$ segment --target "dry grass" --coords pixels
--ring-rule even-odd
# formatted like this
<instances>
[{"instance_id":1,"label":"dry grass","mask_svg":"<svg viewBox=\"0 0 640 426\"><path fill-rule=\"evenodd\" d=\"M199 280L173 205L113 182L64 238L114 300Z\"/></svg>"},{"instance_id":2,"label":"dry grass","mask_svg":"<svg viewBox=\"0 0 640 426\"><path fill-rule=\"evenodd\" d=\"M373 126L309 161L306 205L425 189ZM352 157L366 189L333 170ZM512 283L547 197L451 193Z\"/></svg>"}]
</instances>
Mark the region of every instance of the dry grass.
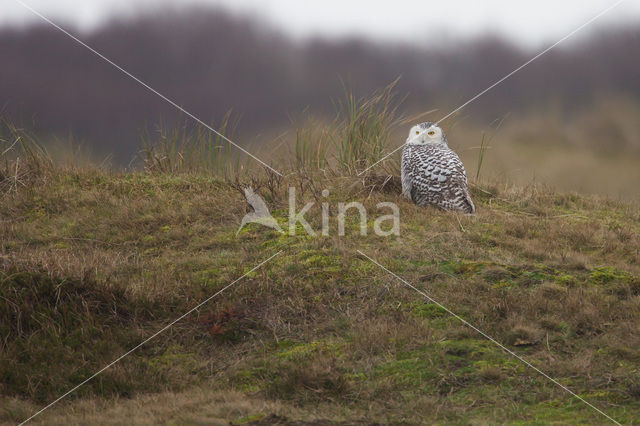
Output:
<instances>
[{"instance_id":1,"label":"dry grass","mask_svg":"<svg viewBox=\"0 0 640 426\"><path fill-rule=\"evenodd\" d=\"M41 182L54 167L50 157L44 148L27 132L10 124L0 120L0 194L11 192L17 193L19 189Z\"/></svg>"},{"instance_id":2,"label":"dry grass","mask_svg":"<svg viewBox=\"0 0 640 426\"><path fill-rule=\"evenodd\" d=\"M3 275L3 324L2 420L14 422L56 396L275 251L284 250L283 255L194 316L119 364L72 398L41 417L45 422L152 423L158 421L237 420L275 415L292 420L444 422L472 421L484 422L523 421L601 422L597 415L478 336L356 254L357 248L377 259L619 419L632 419L639 411L636 341L640 344L640 245L637 204L553 192L539 186L501 190L485 188L474 191L480 213L471 217L418 208L367 180L314 176L313 185L292 176L262 192L276 217L285 222L287 185L303 186L302 199L315 201L315 188L330 188L329 204L358 199L373 213L379 201L395 201L402 210L401 238L360 237L355 216L347 222L347 237L338 237L333 209L331 237L283 236L251 224L235 238L236 227L247 208L240 193L231 185L209 177L65 171L51 174L44 184L5 194L0 212L0 252ZM314 229L321 225L319 204L307 216Z\"/></svg>"},{"instance_id":3,"label":"dry grass","mask_svg":"<svg viewBox=\"0 0 640 426\"><path fill-rule=\"evenodd\" d=\"M623 98L604 98L576 114L564 116L551 107L546 111L526 115L506 114L503 123L497 131L493 125L478 124L462 116L447 134L451 147L458 152L471 173L478 159L483 133L494 135L483 159L482 176L488 180L524 187L533 181L550 186L560 191L606 196L617 199L640 199L640 192L636 184L640 179L640 170L637 166L640 157L640 123L631 117L639 110L638 104Z\"/></svg>"},{"instance_id":4,"label":"dry grass","mask_svg":"<svg viewBox=\"0 0 640 426\"><path fill-rule=\"evenodd\" d=\"M227 139L200 126L193 129L186 120L181 127L174 129L167 129L166 126L161 126L152 133L148 131L143 134L143 147L142 154L145 172L154 173L166 173L170 174L187 173L210 174L229 177L236 174L240 169L240 161L234 154L234 149ZM232 141L237 123L232 119L231 112L228 112L218 125L212 123L211 128L217 128L219 133Z\"/></svg>"},{"instance_id":5,"label":"dry grass","mask_svg":"<svg viewBox=\"0 0 640 426\"><path fill-rule=\"evenodd\" d=\"M375 134L381 139L369 145L359 142L344 152L377 153L393 119L381 127L360 113L361 125L298 133L298 146L283 179L260 170L218 169L215 151L198 151L205 136L189 137L148 152L151 165L144 173L125 173L57 166L43 152L15 145L1 158L0 260L0 423L20 421L275 252L284 252L232 289L125 359L36 420L47 423L225 423L274 424L290 422L481 423L604 423L603 418L357 254L362 250L623 423L640 416L640 327L640 219L638 202L558 192L538 183L516 186L490 178L471 184L478 214L469 216L416 207L401 197L393 168L358 178L352 174L368 163L352 163L343 171L333 163L341 147L321 148L318 138L331 145L335 136ZM240 190L247 183L260 193L283 228L287 229L288 186L296 187L299 210L307 201L316 203L306 217L315 230L322 226L320 202L329 202L330 236L285 235L251 224L235 235L247 207ZM379 237L372 234L372 220L379 215L376 203L391 200L401 209L401 236ZM357 217L348 215L346 237L337 236L337 202L362 201L369 213L369 234L361 237ZM487 152L482 171L488 170L494 152ZM320 197L321 189L329 189L329 198ZM365 102L361 112L373 107Z\"/></svg>"}]
</instances>

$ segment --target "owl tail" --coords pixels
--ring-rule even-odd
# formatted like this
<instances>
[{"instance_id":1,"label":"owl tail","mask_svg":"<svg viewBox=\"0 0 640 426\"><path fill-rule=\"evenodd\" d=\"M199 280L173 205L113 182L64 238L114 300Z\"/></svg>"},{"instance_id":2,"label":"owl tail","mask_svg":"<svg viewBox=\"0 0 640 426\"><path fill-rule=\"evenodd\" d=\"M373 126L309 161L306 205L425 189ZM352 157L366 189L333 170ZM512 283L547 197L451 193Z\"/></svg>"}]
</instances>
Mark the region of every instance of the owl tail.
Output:
<instances>
[{"instance_id":1,"label":"owl tail","mask_svg":"<svg viewBox=\"0 0 640 426\"><path fill-rule=\"evenodd\" d=\"M463 208L462 210L466 213L470 214L474 214L476 210L473 202L469 194L467 194L464 201L463 202Z\"/></svg>"}]
</instances>

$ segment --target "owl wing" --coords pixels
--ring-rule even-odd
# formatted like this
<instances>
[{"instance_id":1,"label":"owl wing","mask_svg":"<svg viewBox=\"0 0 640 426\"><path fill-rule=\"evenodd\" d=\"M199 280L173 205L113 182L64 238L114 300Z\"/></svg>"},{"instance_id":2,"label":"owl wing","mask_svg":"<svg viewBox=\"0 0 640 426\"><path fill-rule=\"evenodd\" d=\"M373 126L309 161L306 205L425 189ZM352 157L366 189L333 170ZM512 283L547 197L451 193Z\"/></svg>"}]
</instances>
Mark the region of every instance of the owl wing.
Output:
<instances>
[{"instance_id":1,"label":"owl wing","mask_svg":"<svg viewBox=\"0 0 640 426\"><path fill-rule=\"evenodd\" d=\"M459 210L472 213L475 209L468 193L467 180L464 166L456 153L446 147L432 146L426 146L421 149L414 150L411 161L407 161L406 166L411 167L407 174L411 176L411 186L409 190L411 198L418 205L434 204L449 210Z\"/></svg>"},{"instance_id":2,"label":"owl wing","mask_svg":"<svg viewBox=\"0 0 640 426\"><path fill-rule=\"evenodd\" d=\"M411 199L412 179L411 166L410 168L411 159L411 155L410 148L405 147L402 152L401 167L401 173L402 195L405 197Z\"/></svg>"}]
</instances>

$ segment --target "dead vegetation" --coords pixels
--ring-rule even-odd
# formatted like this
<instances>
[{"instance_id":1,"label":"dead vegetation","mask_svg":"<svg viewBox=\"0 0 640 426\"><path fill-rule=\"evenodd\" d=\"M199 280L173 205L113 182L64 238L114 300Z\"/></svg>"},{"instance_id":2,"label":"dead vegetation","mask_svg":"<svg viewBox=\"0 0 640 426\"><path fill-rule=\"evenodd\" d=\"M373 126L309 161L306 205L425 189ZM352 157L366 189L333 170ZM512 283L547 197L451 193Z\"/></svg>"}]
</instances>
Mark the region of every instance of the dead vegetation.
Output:
<instances>
[{"instance_id":1,"label":"dead vegetation","mask_svg":"<svg viewBox=\"0 0 640 426\"><path fill-rule=\"evenodd\" d=\"M321 403L325 420L454 421L471 418L489 422L519 419L599 422L600 418L562 392L355 253L356 248L367 253L619 419L632 419L639 407L636 346L640 341L640 273L637 205L630 203L558 193L536 186L505 191L476 189L479 214L469 217L414 207L394 192L357 178L315 178L315 186L329 189L334 200L359 200L374 212L377 201L390 200L402 207L401 237L359 236L356 217L347 220L347 235L309 238L301 234L289 238L252 224L235 237L236 227L246 210L240 192L213 177L157 174L114 174L69 171L51 174L42 184L3 194L0 226L2 266L2 388L5 421L18 421L237 277L276 250L285 250L281 257L219 299L127 359L43 417L41 421L88 418L109 422L100 412L126 414L129 402L153 397L148 393L183 392L167 418L193 422L211 407L215 394L194 409L186 396L204 386L222 392L232 389L247 398L218 417L235 420L274 415L311 421L317 418L309 408ZM285 222L290 177L262 192L278 220ZM320 205L306 216L315 229L321 225ZM316 201L310 185L298 201Z\"/></svg>"},{"instance_id":2,"label":"dead vegetation","mask_svg":"<svg viewBox=\"0 0 640 426\"><path fill-rule=\"evenodd\" d=\"M91 423L224 422L266 424L270 421L297 422L495 423L514 422L600 423L604 419L355 252L363 251L623 423L633 421L640 412L640 350L640 218L637 202L559 192L538 184L514 186L488 179L471 184L478 214L465 216L417 207L401 198L393 167L356 176L380 150L379 145L358 145L372 155L341 170L336 160L340 144L323 151L312 147L313 137L301 143L283 178L254 167L215 168L215 151L190 150L168 145L149 151L149 166L146 171L124 173L54 164L46 155L5 136L0 174L0 421L15 423L25 418L280 249L282 254L210 303L153 340L35 420L56 423ZM320 202L329 202L330 235L283 234L252 224L235 234L247 207L240 190L248 183L263 196L277 221L286 229L289 186L297 188L298 209L307 202L316 203L305 217L316 231L322 224ZM348 215L345 237L338 237L335 205L341 201L361 201L372 215L379 201L392 201L401 208L400 237L360 236L356 215ZM373 132L383 139L393 120L379 126L358 118L324 130L337 140ZM196 163L204 151L213 155Z\"/></svg>"}]
</instances>

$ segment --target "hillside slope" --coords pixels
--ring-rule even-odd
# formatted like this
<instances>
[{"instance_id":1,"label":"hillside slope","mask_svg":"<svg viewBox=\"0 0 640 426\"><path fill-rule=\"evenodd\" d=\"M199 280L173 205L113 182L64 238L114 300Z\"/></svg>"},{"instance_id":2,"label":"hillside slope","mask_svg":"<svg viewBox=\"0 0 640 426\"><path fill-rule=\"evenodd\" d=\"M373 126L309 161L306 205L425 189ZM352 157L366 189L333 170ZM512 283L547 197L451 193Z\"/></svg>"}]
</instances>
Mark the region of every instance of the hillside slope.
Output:
<instances>
[{"instance_id":1,"label":"hillside slope","mask_svg":"<svg viewBox=\"0 0 640 426\"><path fill-rule=\"evenodd\" d=\"M289 422L524 423L605 424L607 419L502 350L358 253L359 249L622 423L634 423L640 416L640 214L637 204L554 192L540 187L475 189L477 216L466 216L417 207L402 199L392 181L383 187L355 178L267 182L258 190L283 227L288 213L287 186L298 188L298 212L305 202L315 202L306 217L315 230L321 229L321 201L329 203L331 235L311 237L298 228L294 237L251 223L236 235L242 216L249 211L241 193L234 186L203 175L119 174L86 171L53 173L44 179L6 191L0 203L0 423L21 421L269 257L282 252L217 297L35 419L46 423L218 423L283 424ZM401 211L400 236L378 237L371 232L378 201L396 202ZM360 236L354 211L348 215L346 236L338 237L336 215L338 202L362 201L369 212L368 236ZM319 196L319 188L330 190L328 200Z\"/></svg>"}]
</instances>

